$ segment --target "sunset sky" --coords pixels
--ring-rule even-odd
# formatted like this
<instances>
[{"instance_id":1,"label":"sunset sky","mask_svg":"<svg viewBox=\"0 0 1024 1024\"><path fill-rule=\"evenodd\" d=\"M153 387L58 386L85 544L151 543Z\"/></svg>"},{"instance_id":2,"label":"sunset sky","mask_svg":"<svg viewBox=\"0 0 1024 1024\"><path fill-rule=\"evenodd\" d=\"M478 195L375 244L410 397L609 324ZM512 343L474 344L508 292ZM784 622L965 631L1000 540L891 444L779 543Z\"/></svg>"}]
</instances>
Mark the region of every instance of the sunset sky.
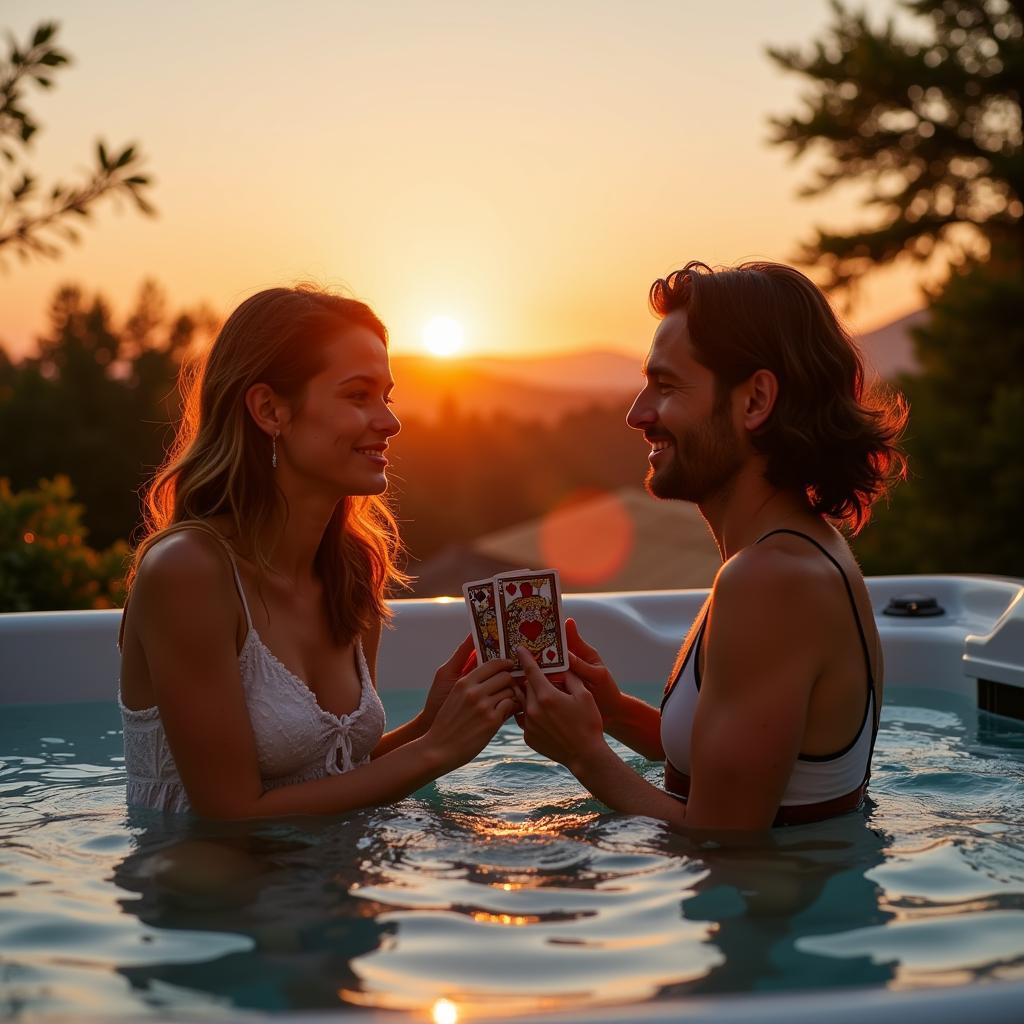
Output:
<instances>
[{"instance_id":1,"label":"sunset sky","mask_svg":"<svg viewBox=\"0 0 1024 1024\"><path fill-rule=\"evenodd\" d=\"M513 4L463 0L273 3L224 0L167 4L7 0L2 20L21 42L40 20L60 21L59 45L74 57L50 93L34 91L29 102L44 127L34 144L34 163L45 186L89 168L97 136L115 147L136 140L146 154L158 219L101 206L82 243L56 263L13 264L0 279L0 337L15 354L25 351L46 322L45 309L58 283L73 281L106 294L122 313L147 275L161 281L176 306L204 301L223 314L258 288L304 280L344 287L376 308L391 331L396 351L422 350L424 328L434 317L450 317L464 330L466 353L517 354L595 347L642 353L653 328L645 296L651 280L693 257L720 264L755 258L787 259L814 225L847 226L860 221L855 191L810 203L795 196L811 167L766 144L768 115L793 112L804 84L776 70L764 53L766 45L807 44L829 20L826 0L759 2L523 0ZM867 330L920 306L918 269L882 273L865 285L849 319L855 330ZM892 0L868 0L869 11L891 12Z\"/></svg>"}]
</instances>

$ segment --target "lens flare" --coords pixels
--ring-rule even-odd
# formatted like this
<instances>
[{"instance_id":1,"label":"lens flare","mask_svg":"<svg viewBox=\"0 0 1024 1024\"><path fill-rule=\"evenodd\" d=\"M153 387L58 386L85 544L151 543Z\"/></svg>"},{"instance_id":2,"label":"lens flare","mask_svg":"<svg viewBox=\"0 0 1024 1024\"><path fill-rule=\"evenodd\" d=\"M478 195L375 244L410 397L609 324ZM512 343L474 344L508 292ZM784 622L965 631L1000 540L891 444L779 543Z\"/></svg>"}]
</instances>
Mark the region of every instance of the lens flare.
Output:
<instances>
[{"instance_id":1,"label":"lens flare","mask_svg":"<svg viewBox=\"0 0 1024 1024\"><path fill-rule=\"evenodd\" d=\"M581 489L572 493L547 514L541 526L540 546L543 563L558 568L565 586L594 586L605 584L616 576L628 562L634 548L634 531L632 519L620 498L613 493L592 489Z\"/></svg>"}]
</instances>

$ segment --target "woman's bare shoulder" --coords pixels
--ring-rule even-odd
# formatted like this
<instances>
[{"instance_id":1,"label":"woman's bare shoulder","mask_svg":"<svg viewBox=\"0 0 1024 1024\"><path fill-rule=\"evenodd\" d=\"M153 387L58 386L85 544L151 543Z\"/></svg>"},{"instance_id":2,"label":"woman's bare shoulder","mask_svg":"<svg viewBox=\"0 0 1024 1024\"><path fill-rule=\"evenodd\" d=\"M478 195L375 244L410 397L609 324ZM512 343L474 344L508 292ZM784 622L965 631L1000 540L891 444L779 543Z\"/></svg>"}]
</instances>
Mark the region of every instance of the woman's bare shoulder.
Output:
<instances>
[{"instance_id":1,"label":"woman's bare shoulder","mask_svg":"<svg viewBox=\"0 0 1024 1024\"><path fill-rule=\"evenodd\" d=\"M231 565L223 542L216 539L209 530L201 528L180 529L159 539L146 552L138 568L132 594L133 603L140 600L146 603L160 595L165 599L185 598L204 605L211 598L218 600L234 588Z\"/></svg>"}]
</instances>

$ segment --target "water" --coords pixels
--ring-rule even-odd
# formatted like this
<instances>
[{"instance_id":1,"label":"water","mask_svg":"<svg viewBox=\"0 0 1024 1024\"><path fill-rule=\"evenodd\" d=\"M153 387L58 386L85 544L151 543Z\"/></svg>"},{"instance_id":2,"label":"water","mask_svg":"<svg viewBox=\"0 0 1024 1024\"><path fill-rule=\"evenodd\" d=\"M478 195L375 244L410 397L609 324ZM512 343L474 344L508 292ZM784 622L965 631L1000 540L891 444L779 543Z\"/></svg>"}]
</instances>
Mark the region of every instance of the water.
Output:
<instances>
[{"instance_id":1,"label":"water","mask_svg":"<svg viewBox=\"0 0 1024 1024\"><path fill-rule=\"evenodd\" d=\"M784 831L741 845L690 842L653 821L608 814L563 770L526 749L514 724L506 727L478 760L393 807L330 820L217 826L125 810L119 720L113 704L3 708L0 723L0 1018L83 1012L101 1016L174 1011L217 1018L239 1010L330 1009L349 1004L421 1009L444 996L475 1013L623 1003L684 995L870 985L904 988L1024 977L1024 833L1020 797L1024 771L1024 727L978 712L964 700L921 689L889 692L876 752L872 809L831 822ZM388 695L389 719L399 723L415 711L417 694ZM660 768L630 753L630 762L656 783Z\"/></svg>"}]
</instances>

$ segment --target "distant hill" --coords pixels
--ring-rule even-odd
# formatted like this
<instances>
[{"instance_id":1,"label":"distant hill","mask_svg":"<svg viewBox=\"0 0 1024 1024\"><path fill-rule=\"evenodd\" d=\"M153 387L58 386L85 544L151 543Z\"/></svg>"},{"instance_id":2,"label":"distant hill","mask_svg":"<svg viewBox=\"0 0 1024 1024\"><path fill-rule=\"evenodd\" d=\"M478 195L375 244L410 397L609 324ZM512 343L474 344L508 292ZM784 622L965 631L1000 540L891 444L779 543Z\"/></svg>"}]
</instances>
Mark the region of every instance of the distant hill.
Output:
<instances>
[{"instance_id":1,"label":"distant hill","mask_svg":"<svg viewBox=\"0 0 1024 1024\"><path fill-rule=\"evenodd\" d=\"M628 357L599 353L594 368L588 369L590 358L588 352L570 356L529 359L481 359L449 360L397 355L392 358L392 367L396 382L396 410L400 416L434 419L447 407L455 406L463 415L475 413L487 418L499 413L519 419L552 423L567 413L595 405L620 405L624 414L637 388L636 374L628 382L616 375L633 363Z\"/></svg>"},{"instance_id":2,"label":"distant hill","mask_svg":"<svg viewBox=\"0 0 1024 1024\"><path fill-rule=\"evenodd\" d=\"M481 536L468 543L452 543L413 569L417 578L413 586L415 597L460 595L463 582L526 566L549 566L559 569L566 592L587 592L710 587L722 562L709 529L694 504L656 500L634 485L613 491L579 492L580 500L562 504L540 517Z\"/></svg>"},{"instance_id":3,"label":"distant hill","mask_svg":"<svg viewBox=\"0 0 1024 1024\"><path fill-rule=\"evenodd\" d=\"M616 393L637 392L642 381L639 358L615 352L594 350L523 359L509 358L485 358L474 360L474 364L480 371L520 383L565 389L584 388Z\"/></svg>"},{"instance_id":4,"label":"distant hill","mask_svg":"<svg viewBox=\"0 0 1024 1024\"><path fill-rule=\"evenodd\" d=\"M915 355L911 330L927 321L928 311L922 308L875 330L859 336L857 340L871 369L884 380L890 380L903 373L914 374L921 370Z\"/></svg>"},{"instance_id":5,"label":"distant hill","mask_svg":"<svg viewBox=\"0 0 1024 1024\"><path fill-rule=\"evenodd\" d=\"M446 407L454 406L463 414L477 413L486 418L498 413L520 419L553 423L569 412L596 405L611 405L621 408L623 415L642 384L639 357L601 350L534 357L485 357L449 360L396 354L391 361L397 382L396 397L398 414L416 418L436 419ZM872 372L885 379L919 371L909 330L926 320L927 310L919 310L857 338Z\"/></svg>"}]
</instances>

